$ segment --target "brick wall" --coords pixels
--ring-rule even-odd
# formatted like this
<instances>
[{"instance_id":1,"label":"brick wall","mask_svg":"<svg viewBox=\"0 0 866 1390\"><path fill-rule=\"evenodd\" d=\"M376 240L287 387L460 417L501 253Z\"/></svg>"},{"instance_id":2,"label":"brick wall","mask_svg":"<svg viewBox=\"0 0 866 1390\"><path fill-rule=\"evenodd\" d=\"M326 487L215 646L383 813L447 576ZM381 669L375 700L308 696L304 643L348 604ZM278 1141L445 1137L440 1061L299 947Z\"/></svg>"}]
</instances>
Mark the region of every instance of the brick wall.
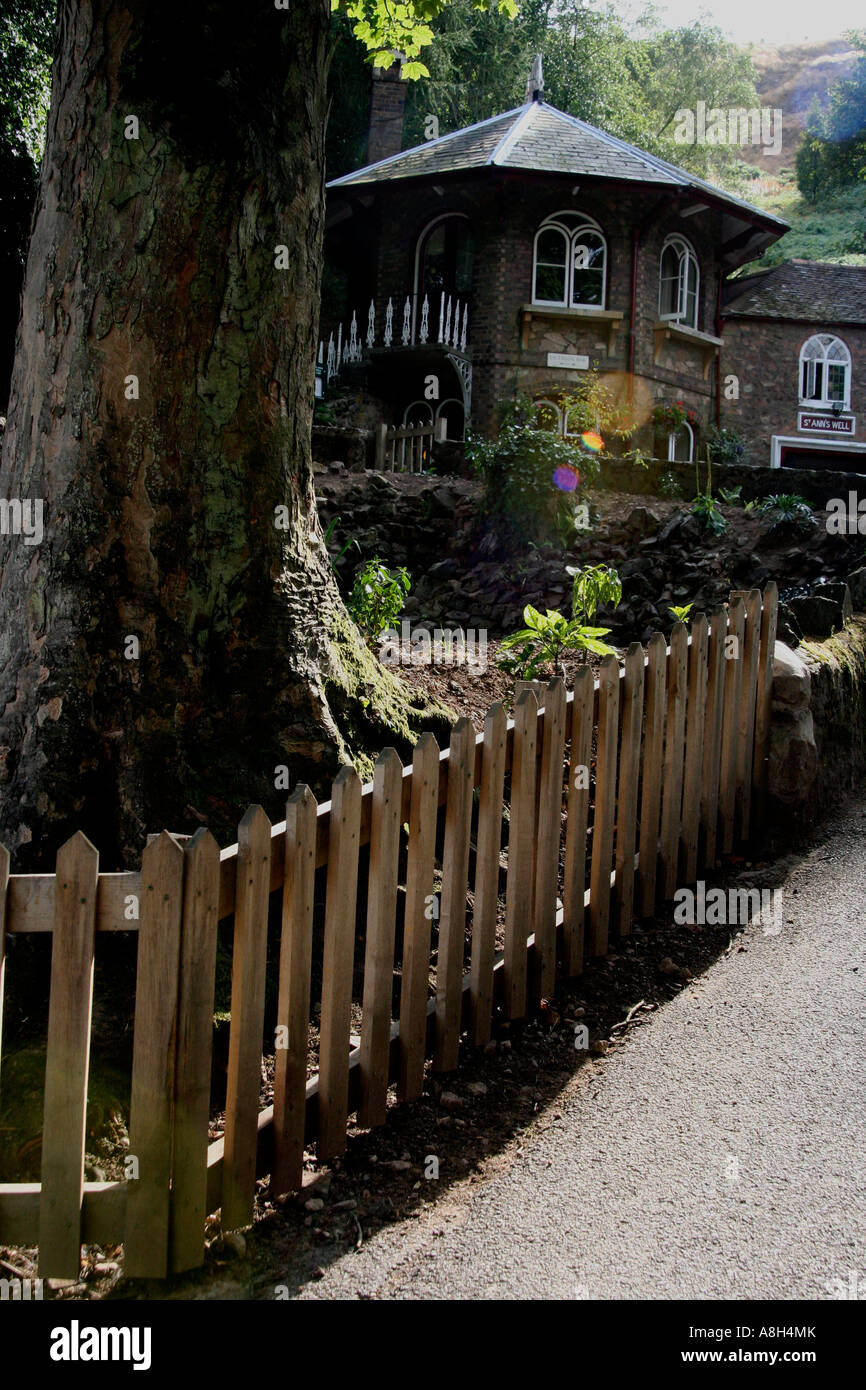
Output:
<instances>
[{"instance_id":1,"label":"brick wall","mask_svg":"<svg viewBox=\"0 0 866 1390\"><path fill-rule=\"evenodd\" d=\"M825 332L834 334L848 346L852 360L851 409L856 421L856 433L843 439L860 445L866 462L866 326L822 325L731 317L724 322L723 376L736 375L740 399L722 399L722 424L743 434L750 442L750 463L769 465L771 457L771 439L773 435L795 436L807 447L820 450L831 436L798 431L800 367L800 350L811 335ZM837 450L839 470L847 468L846 450Z\"/></svg>"}]
</instances>

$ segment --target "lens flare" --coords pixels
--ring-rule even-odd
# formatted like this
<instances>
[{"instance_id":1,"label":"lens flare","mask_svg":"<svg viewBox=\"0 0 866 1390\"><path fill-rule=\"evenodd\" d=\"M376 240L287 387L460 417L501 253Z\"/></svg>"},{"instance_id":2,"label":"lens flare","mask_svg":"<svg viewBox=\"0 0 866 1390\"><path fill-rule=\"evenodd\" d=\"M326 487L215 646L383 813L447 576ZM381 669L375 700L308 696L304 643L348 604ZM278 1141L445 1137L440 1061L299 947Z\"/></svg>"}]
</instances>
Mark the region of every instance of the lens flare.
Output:
<instances>
[{"instance_id":1,"label":"lens flare","mask_svg":"<svg viewBox=\"0 0 866 1390\"><path fill-rule=\"evenodd\" d=\"M581 442L584 448L594 453L599 452L604 448L603 441L600 435L594 432L589 431L581 434Z\"/></svg>"},{"instance_id":2,"label":"lens flare","mask_svg":"<svg viewBox=\"0 0 866 1390\"><path fill-rule=\"evenodd\" d=\"M566 492L572 492L576 490L580 482L580 477L578 472L569 466L564 465L559 467L554 471L553 478L554 485L561 491Z\"/></svg>"}]
</instances>

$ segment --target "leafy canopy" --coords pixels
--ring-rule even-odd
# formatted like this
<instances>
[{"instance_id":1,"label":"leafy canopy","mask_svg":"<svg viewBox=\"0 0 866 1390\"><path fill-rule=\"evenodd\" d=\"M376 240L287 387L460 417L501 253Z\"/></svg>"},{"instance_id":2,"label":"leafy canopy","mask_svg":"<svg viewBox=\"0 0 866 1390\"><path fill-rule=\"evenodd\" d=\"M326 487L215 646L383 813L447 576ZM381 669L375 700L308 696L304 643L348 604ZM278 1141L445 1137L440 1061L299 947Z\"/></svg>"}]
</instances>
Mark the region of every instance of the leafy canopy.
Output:
<instances>
[{"instance_id":1,"label":"leafy canopy","mask_svg":"<svg viewBox=\"0 0 866 1390\"><path fill-rule=\"evenodd\" d=\"M408 0L407 4L394 0L332 0L332 10L344 10L353 23L353 33L372 55L372 62L378 67L390 67L397 53L406 56L402 74L409 79L429 76L429 70L418 58L423 48L433 43L434 33L430 24L451 4L453 0ZM514 0L474 0L474 7L479 10L495 9L513 19L519 10Z\"/></svg>"}]
</instances>

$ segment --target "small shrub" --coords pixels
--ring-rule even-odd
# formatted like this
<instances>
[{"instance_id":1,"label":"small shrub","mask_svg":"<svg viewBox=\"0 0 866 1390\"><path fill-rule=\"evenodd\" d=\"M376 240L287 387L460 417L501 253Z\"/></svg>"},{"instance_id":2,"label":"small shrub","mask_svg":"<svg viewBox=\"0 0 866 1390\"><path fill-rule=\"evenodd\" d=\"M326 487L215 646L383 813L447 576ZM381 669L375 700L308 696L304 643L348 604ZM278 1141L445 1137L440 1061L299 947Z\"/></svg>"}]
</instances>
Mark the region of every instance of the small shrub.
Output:
<instances>
[{"instance_id":1,"label":"small shrub","mask_svg":"<svg viewBox=\"0 0 866 1390\"><path fill-rule=\"evenodd\" d=\"M714 464L734 464L743 462L746 452L746 443L742 436L732 429L728 428L718 428L714 426L707 431L706 443L709 450L711 459Z\"/></svg>"},{"instance_id":2,"label":"small shrub","mask_svg":"<svg viewBox=\"0 0 866 1390\"><path fill-rule=\"evenodd\" d=\"M659 484L659 489L660 495L668 499L674 499L683 497L683 489L679 481L676 476L672 471L668 471L661 478Z\"/></svg>"},{"instance_id":3,"label":"small shrub","mask_svg":"<svg viewBox=\"0 0 866 1390\"><path fill-rule=\"evenodd\" d=\"M515 651L514 657L500 658L499 667L523 679L534 679L543 665L550 663L558 666L563 650L581 651L585 660L587 653L601 655L616 654L615 649L602 640L609 632L609 628L592 626L589 621L595 614L600 603L617 607L622 597L622 585L616 570L602 565L567 570L573 576L572 615L570 621L554 609L543 614L528 604L524 610L524 628L504 639L501 645L504 650Z\"/></svg>"},{"instance_id":4,"label":"small shrub","mask_svg":"<svg viewBox=\"0 0 866 1390\"><path fill-rule=\"evenodd\" d=\"M377 557L364 563L355 578L353 589L347 604L349 614L370 640L375 640L382 631L395 625L404 605L405 597L411 586L410 576L405 568L390 570Z\"/></svg>"},{"instance_id":5,"label":"small shrub","mask_svg":"<svg viewBox=\"0 0 866 1390\"><path fill-rule=\"evenodd\" d=\"M693 601L683 605L669 605L668 610L674 617L676 621L686 622L693 606Z\"/></svg>"}]
</instances>

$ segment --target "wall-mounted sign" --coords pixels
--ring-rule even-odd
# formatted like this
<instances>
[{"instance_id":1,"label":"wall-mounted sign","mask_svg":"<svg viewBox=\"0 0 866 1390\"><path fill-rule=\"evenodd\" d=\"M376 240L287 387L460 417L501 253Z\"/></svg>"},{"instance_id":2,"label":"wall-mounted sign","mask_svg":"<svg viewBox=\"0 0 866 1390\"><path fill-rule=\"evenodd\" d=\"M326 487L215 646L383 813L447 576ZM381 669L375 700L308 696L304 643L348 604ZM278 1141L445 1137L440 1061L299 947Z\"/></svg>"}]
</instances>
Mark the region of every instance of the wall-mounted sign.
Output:
<instances>
[{"instance_id":1,"label":"wall-mounted sign","mask_svg":"<svg viewBox=\"0 0 866 1390\"><path fill-rule=\"evenodd\" d=\"M589 355L547 353L547 366L577 370L587 370L589 366Z\"/></svg>"},{"instance_id":2,"label":"wall-mounted sign","mask_svg":"<svg viewBox=\"0 0 866 1390\"><path fill-rule=\"evenodd\" d=\"M824 433L853 436L856 431L856 416L835 416L831 413L825 414L799 412L798 421L798 428L801 432Z\"/></svg>"}]
</instances>

